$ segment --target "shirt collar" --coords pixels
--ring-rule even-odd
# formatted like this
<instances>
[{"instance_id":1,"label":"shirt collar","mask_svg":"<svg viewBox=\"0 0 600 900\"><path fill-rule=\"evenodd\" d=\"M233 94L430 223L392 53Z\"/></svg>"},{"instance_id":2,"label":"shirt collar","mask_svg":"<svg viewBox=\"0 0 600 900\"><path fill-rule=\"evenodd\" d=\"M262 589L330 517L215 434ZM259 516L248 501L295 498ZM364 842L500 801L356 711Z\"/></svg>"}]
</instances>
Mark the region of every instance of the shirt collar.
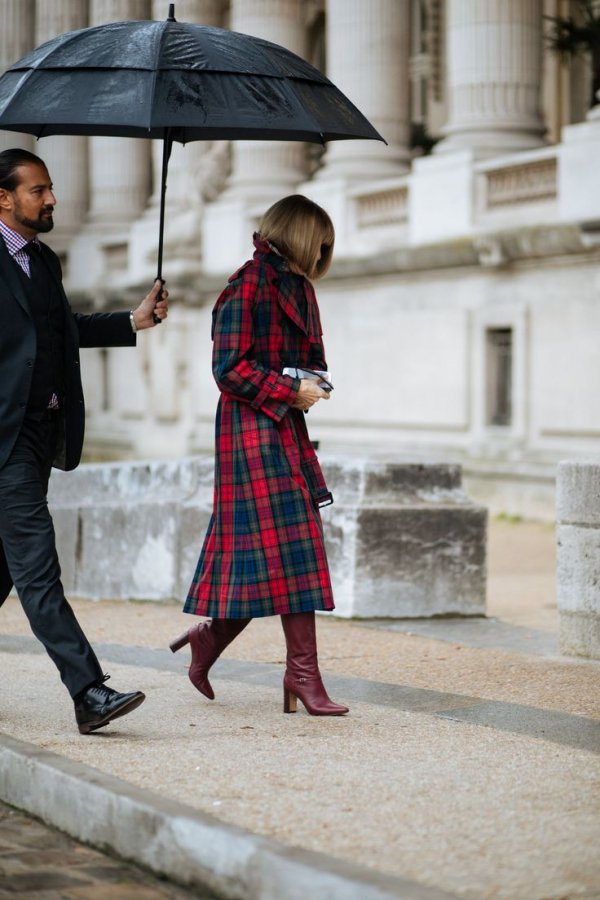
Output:
<instances>
[{"instance_id":1,"label":"shirt collar","mask_svg":"<svg viewBox=\"0 0 600 900\"><path fill-rule=\"evenodd\" d=\"M0 234L3 238L8 251L11 256L15 256L18 252L23 250L29 243L35 243L38 247L42 247L37 237L35 237L30 241L0 220Z\"/></svg>"}]
</instances>

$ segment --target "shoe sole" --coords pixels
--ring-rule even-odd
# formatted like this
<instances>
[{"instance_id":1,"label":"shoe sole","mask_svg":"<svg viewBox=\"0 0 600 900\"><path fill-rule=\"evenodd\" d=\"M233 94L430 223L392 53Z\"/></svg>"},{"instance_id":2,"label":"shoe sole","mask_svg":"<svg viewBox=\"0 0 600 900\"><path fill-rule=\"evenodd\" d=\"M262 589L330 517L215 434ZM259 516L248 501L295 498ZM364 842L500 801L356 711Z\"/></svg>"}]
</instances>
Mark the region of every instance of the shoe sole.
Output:
<instances>
[{"instance_id":1,"label":"shoe sole","mask_svg":"<svg viewBox=\"0 0 600 900\"><path fill-rule=\"evenodd\" d=\"M98 721L84 724L78 726L80 734L88 734L108 725L113 720L128 714L133 711L143 703L146 698L144 694L140 692L140 694L120 707L109 715Z\"/></svg>"}]
</instances>

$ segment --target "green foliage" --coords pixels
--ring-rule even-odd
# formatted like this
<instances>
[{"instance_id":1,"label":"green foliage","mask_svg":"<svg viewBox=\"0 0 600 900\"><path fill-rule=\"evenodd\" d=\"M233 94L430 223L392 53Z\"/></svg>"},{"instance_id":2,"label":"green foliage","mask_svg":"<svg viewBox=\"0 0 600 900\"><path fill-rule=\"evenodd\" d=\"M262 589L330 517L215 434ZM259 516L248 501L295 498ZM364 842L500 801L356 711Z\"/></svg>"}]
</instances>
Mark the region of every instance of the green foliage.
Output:
<instances>
[{"instance_id":1,"label":"green foliage","mask_svg":"<svg viewBox=\"0 0 600 900\"><path fill-rule=\"evenodd\" d=\"M600 88L600 3L596 0L576 0L577 15L568 17L554 16L543 17L551 23L551 28L547 38L549 48L560 55L563 60L582 53L589 54L592 63L593 79L591 105L597 103L597 93Z\"/></svg>"}]
</instances>

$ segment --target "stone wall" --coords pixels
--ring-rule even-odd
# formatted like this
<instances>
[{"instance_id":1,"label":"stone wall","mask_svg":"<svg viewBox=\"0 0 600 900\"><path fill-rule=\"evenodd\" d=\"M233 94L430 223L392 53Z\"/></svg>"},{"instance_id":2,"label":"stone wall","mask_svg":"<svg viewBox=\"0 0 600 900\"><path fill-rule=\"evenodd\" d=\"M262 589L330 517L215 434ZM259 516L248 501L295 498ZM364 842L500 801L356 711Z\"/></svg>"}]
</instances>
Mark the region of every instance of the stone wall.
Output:
<instances>
[{"instance_id":1,"label":"stone wall","mask_svg":"<svg viewBox=\"0 0 600 900\"><path fill-rule=\"evenodd\" d=\"M460 467L449 465L404 465L332 458L323 460L326 477L336 502L322 512L338 615L346 617L418 617L438 615L481 615L485 613L486 575L486 510L471 503L462 490ZM82 465L73 473L54 473L50 485L49 501L55 523L66 595L97 599L110 598L166 601L183 600L190 583L212 509L213 487L213 458L195 457L177 461Z\"/></svg>"},{"instance_id":2,"label":"stone wall","mask_svg":"<svg viewBox=\"0 0 600 900\"><path fill-rule=\"evenodd\" d=\"M566 654L600 659L600 458L586 462L565 461L559 465L557 480L557 598L560 620L560 649Z\"/></svg>"}]
</instances>

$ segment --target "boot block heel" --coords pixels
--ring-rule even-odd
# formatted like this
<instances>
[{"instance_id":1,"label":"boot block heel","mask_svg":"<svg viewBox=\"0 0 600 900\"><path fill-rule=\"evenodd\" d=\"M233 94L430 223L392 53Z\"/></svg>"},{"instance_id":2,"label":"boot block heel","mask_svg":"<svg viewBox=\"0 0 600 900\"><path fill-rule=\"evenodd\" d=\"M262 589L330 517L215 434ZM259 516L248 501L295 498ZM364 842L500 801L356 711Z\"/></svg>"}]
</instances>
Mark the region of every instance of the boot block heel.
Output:
<instances>
[{"instance_id":1,"label":"boot block heel","mask_svg":"<svg viewBox=\"0 0 600 900\"><path fill-rule=\"evenodd\" d=\"M284 688L284 713L296 713L297 709L297 697L289 690Z\"/></svg>"},{"instance_id":2,"label":"boot block heel","mask_svg":"<svg viewBox=\"0 0 600 900\"><path fill-rule=\"evenodd\" d=\"M186 631L179 637L170 643L169 646L170 650L174 653L176 652L184 646L189 643L190 638L189 635L189 631Z\"/></svg>"}]
</instances>

